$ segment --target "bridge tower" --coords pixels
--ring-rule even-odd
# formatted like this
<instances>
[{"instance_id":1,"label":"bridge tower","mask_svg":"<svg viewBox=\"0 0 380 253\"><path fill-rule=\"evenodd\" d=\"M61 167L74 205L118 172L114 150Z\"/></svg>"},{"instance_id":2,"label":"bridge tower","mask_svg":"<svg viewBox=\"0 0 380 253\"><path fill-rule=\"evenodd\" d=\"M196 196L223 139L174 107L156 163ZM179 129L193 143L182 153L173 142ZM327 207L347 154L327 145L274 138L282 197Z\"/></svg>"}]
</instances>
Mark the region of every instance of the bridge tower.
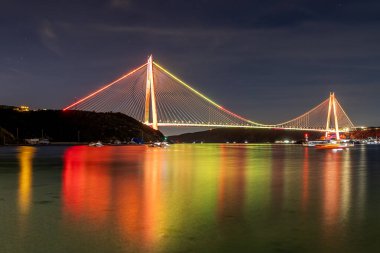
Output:
<instances>
[{"instance_id":1,"label":"bridge tower","mask_svg":"<svg viewBox=\"0 0 380 253\"><path fill-rule=\"evenodd\" d=\"M155 92L155 88L153 76L153 64L152 55L150 55L147 62L147 69L146 86L146 90L145 109L144 120L145 124L149 124L150 118L150 110L151 108L152 118L152 128L158 131L157 112L156 99Z\"/></svg>"},{"instance_id":2,"label":"bridge tower","mask_svg":"<svg viewBox=\"0 0 380 253\"><path fill-rule=\"evenodd\" d=\"M333 111L334 118L334 122L336 137L337 140L340 140L339 130L337 112L336 105L335 94L334 92L330 92L329 102L327 119L326 126L326 132L325 136L327 137L330 130L331 115L331 111Z\"/></svg>"}]
</instances>

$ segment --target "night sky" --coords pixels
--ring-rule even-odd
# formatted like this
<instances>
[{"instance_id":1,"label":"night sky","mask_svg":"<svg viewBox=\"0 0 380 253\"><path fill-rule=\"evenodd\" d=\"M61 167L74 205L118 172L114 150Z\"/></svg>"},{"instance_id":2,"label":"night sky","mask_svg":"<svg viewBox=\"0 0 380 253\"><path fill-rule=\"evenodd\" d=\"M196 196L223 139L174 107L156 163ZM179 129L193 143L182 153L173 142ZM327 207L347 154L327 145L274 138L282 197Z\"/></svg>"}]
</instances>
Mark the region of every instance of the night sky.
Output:
<instances>
[{"instance_id":1,"label":"night sky","mask_svg":"<svg viewBox=\"0 0 380 253\"><path fill-rule=\"evenodd\" d=\"M337 1L331 0L279 1L190 1L94 0L80 1L0 0L0 104L15 105L25 104L35 108L61 108L145 62L149 54L153 54L155 60L185 81L223 106L252 120L267 123L277 123L294 117L310 109L328 97L330 91L335 91L338 99L356 125L380 125L379 111L380 103L380 1Z\"/></svg>"}]
</instances>

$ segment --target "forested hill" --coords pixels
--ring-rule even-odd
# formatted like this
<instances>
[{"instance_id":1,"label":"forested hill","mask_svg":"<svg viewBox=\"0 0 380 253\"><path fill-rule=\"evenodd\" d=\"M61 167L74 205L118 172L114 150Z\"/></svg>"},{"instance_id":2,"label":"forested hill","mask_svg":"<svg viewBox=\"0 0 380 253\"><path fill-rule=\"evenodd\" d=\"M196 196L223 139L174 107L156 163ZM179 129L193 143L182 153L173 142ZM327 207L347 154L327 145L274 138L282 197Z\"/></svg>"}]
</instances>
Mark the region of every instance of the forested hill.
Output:
<instances>
[{"instance_id":1,"label":"forested hill","mask_svg":"<svg viewBox=\"0 0 380 253\"><path fill-rule=\"evenodd\" d=\"M188 133L169 137L170 141L178 143L206 142L211 143L216 143L233 142L242 143L246 141L250 143L267 143L265 142L273 143L277 141L289 140L293 140L299 143L303 141L306 133L308 134L309 140L316 140L322 137L325 134L322 132L304 131L271 129L253 129L231 128L219 129L215 129L192 133ZM360 140L369 138L376 139L380 138L380 127L369 127L367 128L354 130L348 133L340 133L341 138L347 138Z\"/></svg>"},{"instance_id":2,"label":"forested hill","mask_svg":"<svg viewBox=\"0 0 380 253\"><path fill-rule=\"evenodd\" d=\"M27 138L41 138L42 136L54 142L86 142L101 140L107 142L112 140L129 141L133 138L142 138L145 142L149 141L162 140L163 136L161 132L155 130L122 113L101 113L81 111L42 110L36 111L18 111L16 107L0 106L0 130L1 139L0 143L3 143L4 138L7 143L11 143L15 141L18 134L18 139L22 141Z\"/></svg>"},{"instance_id":3,"label":"forested hill","mask_svg":"<svg viewBox=\"0 0 380 253\"><path fill-rule=\"evenodd\" d=\"M174 142L184 143L199 142L217 143L232 142L242 143L246 141L252 143L260 143L280 141L286 139L290 140L294 140L300 142L304 139L304 134L308 133L310 139L318 139L323 133L318 132L296 131L285 130L257 129L229 128L214 129L206 131L191 133L183 134L175 136L170 136L169 139Z\"/></svg>"}]
</instances>

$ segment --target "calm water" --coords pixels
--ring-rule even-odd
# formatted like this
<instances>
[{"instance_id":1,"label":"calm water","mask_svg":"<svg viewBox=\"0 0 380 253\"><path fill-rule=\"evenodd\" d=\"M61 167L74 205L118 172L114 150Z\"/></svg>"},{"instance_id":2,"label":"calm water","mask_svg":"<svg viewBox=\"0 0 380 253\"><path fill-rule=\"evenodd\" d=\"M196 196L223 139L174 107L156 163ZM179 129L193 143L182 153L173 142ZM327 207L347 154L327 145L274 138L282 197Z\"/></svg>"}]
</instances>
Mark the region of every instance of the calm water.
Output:
<instances>
[{"instance_id":1,"label":"calm water","mask_svg":"<svg viewBox=\"0 0 380 253\"><path fill-rule=\"evenodd\" d=\"M380 146L358 146L350 150L334 152L303 148L298 146L189 144L185 145L174 145L167 149L159 149L140 146L92 148L86 146L68 147L0 147L0 252L201 252L380 252Z\"/></svg>"}]
</instances>

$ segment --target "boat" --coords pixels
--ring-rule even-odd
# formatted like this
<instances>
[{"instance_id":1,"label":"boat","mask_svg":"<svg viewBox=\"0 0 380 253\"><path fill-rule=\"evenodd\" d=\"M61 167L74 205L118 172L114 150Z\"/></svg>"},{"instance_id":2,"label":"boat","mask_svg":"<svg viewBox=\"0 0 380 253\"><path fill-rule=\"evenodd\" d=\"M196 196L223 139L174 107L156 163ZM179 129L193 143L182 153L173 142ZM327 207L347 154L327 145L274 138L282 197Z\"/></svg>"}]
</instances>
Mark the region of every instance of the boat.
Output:
<instances>
[{"instance_id":1,"label":"boat","mask_svg":"<svg viewBox=\"0 0 380 253\"><path fill-rule=\"evenodd\" d=\"M319 144L315 145L315 148L318 149L345 149L354 146L354 144L347 142L331 140L332 141L327 142L323 144Z\"/></svg>"},{"instance_id":2,"label":"boat","mask_svg":"<svg viewBox=\"0 0 380 253\"><path fill-rule=\"evenodd\" d=\"M369 145L373 145L380 144L380 140L377 139L377 137L375 138L369 137L365 140L363 140L363 143Z\"/></svg>"},{"instance_id":3,"label":"boat","mask_svg":"<svg viewBox=\"0 0 380 253\"><path fill-rule=\"evenodd\" d=\"M341 139L339 136L338 131L336 135L339 138L335 139L330 139L328 138L328 134L325 135L325 139L322 139L314 141L309 141L308 138L308 134L305 134L305 141L301 144L305 147L314 147L317 149L340 149L340 150L355 146L354 145L354 144L351 140L347 139Z\"/></svg>"},{"instance_id":4,"label":"boat","mask_svg":"<svg viewBox=\"0 0 380 253\"><path fill-rule=\"evenodd\" d=\"M150 144L149 147L155 147L164 148L169 147L169 146L168 142L164 141L162 142L155 142Z\"/></svg>"},{"instance_id":5,"label":"boat","mask_svg":"<svg viewBox=\"0 0 380 253\"><path fill-rule=\"evenodd\" d=\"M105 145L101 144L103 143L99 141L97 142L92 142L88 144L88 146L93 147L101 147Z\"/></svg>"},{"instance_id":6,"label":"boat","mask_svg":"<svg viewBox=\"0 0 380 253\"><path fill-rule=\"evenodd\" d=\"M50 144L50 141L46 138L34 138L30 139L25 139L26 144L31 145L46 145Z\"/></svg>"},{"instance_id":7,"label":"boat","mask_svg":"<svg viewBox=\"0 0 380 253\"><path fill-rule=\"evenodd\" d=\"M327 142L326 140L319 140L313 141L309 141L308 137L308 133L304 133L306 134L304 136L305 140L306 141L302 142L302 146L307 147L315 147L316 145L328 143Z\"/></svg>"},{"instance_id":8,"label":"boat","mask_svg":"<svg viewBox=\"0 0 380 253\"><path fill-rule=\"evenodd\" d=\"M326 144L327 142L323 140L319 141L308 141L302 142L302 146L307 147L315 147L317 145Z\"/></svg>"}]
</instances>

